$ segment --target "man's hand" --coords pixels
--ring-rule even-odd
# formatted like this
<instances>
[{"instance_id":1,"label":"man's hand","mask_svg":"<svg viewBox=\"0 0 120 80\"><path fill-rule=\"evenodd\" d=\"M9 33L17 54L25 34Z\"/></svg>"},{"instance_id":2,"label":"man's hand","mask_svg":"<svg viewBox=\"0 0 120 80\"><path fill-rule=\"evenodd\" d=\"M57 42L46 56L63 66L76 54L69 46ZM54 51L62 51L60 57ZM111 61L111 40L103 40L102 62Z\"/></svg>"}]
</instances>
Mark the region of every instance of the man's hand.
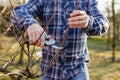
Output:
<instances>
[{"instance_id":1,"label":"man's hand","mask_svg":"<svg viewBox=\"0 0 120 80\"><path fill-rule=\"evenodd\" d=\"M41 36L40 40L39 38L42 33L44 31L43 28L39 24L33 24L28 27L27 32L29 37L29 42L30 42L30 44L32 44L32 45L40 46L40 47L43 47L44 46L44 42L45 42L44 34ZM38 39L39 39L39 40ZM38 41L37 40L38 40ZM36 41L37 41L37 42Z\"/></svg>"},{"instance_id":2,"label":"man's hand","mask_svg":"<svg viewBox=\"0 0 120 80\"><path fill-rule=\"evenodd\" d=\"M89 20L89 16L87 15L85 11L77 10L73 11L70 15L70 19L69 17L68 21L71 28L77 28L78 27L83 28L87 28Z\"/></svg>"}]
</instances>

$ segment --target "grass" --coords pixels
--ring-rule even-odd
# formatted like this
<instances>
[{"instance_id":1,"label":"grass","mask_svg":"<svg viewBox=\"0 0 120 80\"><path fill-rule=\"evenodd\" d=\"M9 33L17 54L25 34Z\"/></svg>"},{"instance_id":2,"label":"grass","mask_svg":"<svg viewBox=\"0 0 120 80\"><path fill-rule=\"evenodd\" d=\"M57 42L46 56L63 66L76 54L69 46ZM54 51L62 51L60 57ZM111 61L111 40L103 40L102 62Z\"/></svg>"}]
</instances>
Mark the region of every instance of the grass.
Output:
<instances>
[{"instance_id":1,"label":"grass","mask_svg":"<svg viewBox=\"0 0 120 80\"><path fill-rule=\"evenodd\" d=\"M90 76L91 80L120 80L120 73L119 75L120 69L120 44L119 46L120 42L117 42L118 45L117 46L116 53L115 51L116 55L116 62L113 63L112 60L112 52L110 47L110 50L107 50L107 40L102 38L92 38L88 39L88 44L90 55L90 63L89 68Z\"/></svg>"},{"instance_id":2,"label":"grass","mask_svg":"<svg viewBox=\"0 0 120 80\"><path fill-rule=\"evenodd\" d=\"M120 41L117 42L118 46L117 44L116 55L116 62L113 63L112 60L112 55L111 46L109 50L107 50L107 40L105 38L97 37L99 38L93 37L93 38L89 38L88 41L88 46L90 54L90 61L89 68L90 76L91 80L120 80L120 73L119 75L120 69ZM12 41L13 43L14 39L6 37L1 38L3 39L1 43L0 41L1 46L0 50L2 53L6 51L3 49L7 49L11 46L9 46ZM5 56L6 60L11 54L12 56L12 52L14 52L16 47L13 47L12 50L8 51L10 52L6 52L7 54L6 58ZM0 76L0 80L10 80L10 78L2 75ZM27 79L30 80L41 80L38 78L34 79ZM5 41L5 44L3 47L2 45L3 45L3 41ZM0 65L4 64L0 62ZM6 45L8 46L5 47L5 46ZM10 68L13 69L13 67ZM26 79L21 79L24 80ZM1 56L1 52L0 54Z\"/></svg>"},{"instance_id":3,"label":"grass","mask_svg":"<svg viewBox=\"0 0 120 80\"><path fill-rule=\"evenodd\" d=\"M91 54L91 59L89 67L90 74L91 80L120 80L120 73L119 75L120 67L120 62L119 62L120 56L119 52L115 52L119 54L116 55L119 56L119 59L117 56L117 60L119 61L113 63L111 60L112 60L110 55L111 53L109 50L107 53L107 51L104 53L105 52L101 53L92 53L95 51L90 50ZM109 55L109 56L106 55L110 54Z\"/></svg>"}]
</instances>

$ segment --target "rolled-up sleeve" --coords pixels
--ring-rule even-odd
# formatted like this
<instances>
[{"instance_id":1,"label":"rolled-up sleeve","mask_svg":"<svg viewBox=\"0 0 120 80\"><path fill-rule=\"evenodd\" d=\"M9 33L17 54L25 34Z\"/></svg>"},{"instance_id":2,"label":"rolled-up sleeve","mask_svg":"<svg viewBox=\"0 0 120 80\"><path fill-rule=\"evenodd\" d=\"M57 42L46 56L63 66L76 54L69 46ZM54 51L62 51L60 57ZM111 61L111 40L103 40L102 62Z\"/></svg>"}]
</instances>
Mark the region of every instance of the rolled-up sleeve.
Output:
<instances>
[{"instance_id":1,"label":"rolled-up sleeve","mask_svg":"<svg viewBox=\"0 0 120 80\"><path fill-rule=\"evenodd\" d=\"M36 19L35 18L38 14L39 16L42 15L42 2L41 1L43 0L29 0L28 3L20 6L18 6L15 8L14 9L12 12L10 17L12 22L13 22L14 25L16 29L20 30L24 30L25 29L26 30L31 24L38 23Z\"/></svg>"},{"instance_id":2,"label":"rolled-up sleeve","mask_svg":"<svg viewBox=\"0 0 120 80\"><path fill-rule=\"evenodd\" d=\"M89 5L87 13L88 12L87 14L89 15L89 23L87 28L85 29L83 29L86 33L88 36L98 35L102 35L106 33L109 27L109 22L107 18L102 14L98 8L98 1L94 0L89 0Z\"/></svg>"}]
</instances>

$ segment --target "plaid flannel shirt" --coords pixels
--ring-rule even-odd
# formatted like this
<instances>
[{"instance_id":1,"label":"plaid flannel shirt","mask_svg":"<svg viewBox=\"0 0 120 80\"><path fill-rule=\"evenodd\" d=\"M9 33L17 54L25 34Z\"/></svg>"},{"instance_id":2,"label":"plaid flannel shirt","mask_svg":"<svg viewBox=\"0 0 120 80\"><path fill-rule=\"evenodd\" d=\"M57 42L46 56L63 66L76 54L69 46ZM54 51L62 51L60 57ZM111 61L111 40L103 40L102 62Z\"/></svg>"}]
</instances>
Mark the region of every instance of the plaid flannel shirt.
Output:
<instances>
[{"instance_id":1,"label":"plaid flannel shirt","mask_svg":"<svg viewBox=\"0 0 120 80\"><path fill-rule=\"evenodd\" d=\"M49 70L45 75L49 77L53 80L60 80L61 76L64 77L65 77L69 80L69 78L73 77L80 72L77 70L77 66L78 66L82 63L89 61L89 55L87 47L87 36L100 35L102 35L107 32L108 28L108 21L98 9L96 0L80 0L80 3L78 9L80 10L84 10L89 16L89 23L87 28L86 29L78 28L71 28L69 31L66 43L65 42L64 49L60 51L62 52L60 54L54 62L52 66ZM15 8L14 11L16 18L14 17L13 13L11 15L11 19L15 26L18 30L22 30L26 29L32 24L36 23L40 24L39 23L35 18L36 16L40 17L40 18L42 22L41 26L44 27L51 17L55 11L55 7L57 0L29 0L27 4L22 5ZM53 36L56 40L60 44L64 36L66 28L68 27L68 23L67 19L70 17L70 13L75 9L77 2L77 0L60 0L60 2L56 8L57 8L56 14L55 14L46 31L46 33L47 33ZM48 65L48 64L56 52L57 50L47 46L45 46L43 50L43 59L41 65L41 69L43 72ZM69 75L67 74L68 72L69 74ZM16 21L17 19L17 23Z\"/></svg>"}]
</instances>

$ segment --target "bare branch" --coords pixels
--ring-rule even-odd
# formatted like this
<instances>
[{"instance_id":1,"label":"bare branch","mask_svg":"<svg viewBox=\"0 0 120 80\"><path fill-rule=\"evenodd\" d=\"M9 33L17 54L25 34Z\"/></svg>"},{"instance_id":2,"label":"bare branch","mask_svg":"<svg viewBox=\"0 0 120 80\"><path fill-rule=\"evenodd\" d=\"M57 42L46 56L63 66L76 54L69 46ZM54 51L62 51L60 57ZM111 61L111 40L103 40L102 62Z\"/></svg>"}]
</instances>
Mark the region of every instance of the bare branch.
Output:
<instances>
[{"instance_id":1,"label":"bare branch","mask_svg":"<svg viewBox=\"0 0 120 80\"><path fill-rule=\"evenodd\" d=\"M0 72L5 73L3 74L7 74L11 72L3 68L0 68Z\"/></svg>"},{"instance_id":2,"label":"bare branch","mask_svg":"<svg viewBox=\"0 0 120 80\"><path fill-rule=\"evenodd\" d=\"M4 68L0 68L0 72L1 72L9 76L11 76L9 77L13 80L20 80L22 77L27 78L35 78L43 76L50 68L53 64L53 63L57 58L59 55L61 51L62 50L58 50L51 60L50 61L47 68L40 74L37 74L37 72L32 72L32 68L38 63L39 63L42 58L40 58L37 60L36 61L36 62L32 64L32 62L33 56L32 56L35 50L35 45L31 54L30 49L30 45L27 45L27 47L28 51L27 51L23 48L22 49L27 56L27 60L28 58L26 65L25 64L25 69L23 69L25 70L21 69L15 65L14 66L13 62L19 53L18 52L12 56L11 56L9 61L0 60L1 61L6 62L6 64L2 67ZM56 13L58 8L57 8L60 2L60 0L58 0L58 1L54 7L54 12L52 16L50 18L48 22L49 23L46 23L44 30L40 36L39 37L39 38L35 43L38 41L47 29L49 25ZM24 45L23 41L25 41L25 37L23 32L21 31L18 32L21 34L21 38L23 38L19 40L14 28L13 26L12 29L12 30L14 34L14 36L17 42L19 43L20 47L21 47L25 46ZM66 34L65 32L64 38L61 45L59 46L62 47L63 47L66 41L70 27L68 26L67 30L66 28ZM8 67L11 66L16 67L14 68L21 70L17 73L18 72L14 73L11 71L7 70L7 66ZM11 2L10 0L9 1L12 8L13 9L14 7ZM17 21L15 13L13 13L16 20L16 24L17 22ZM79 3L78 3L75 9L79 9L78 8ZM8 26L11 27L11 26L12 25ZM77 1L80 2L79 0ZM3 12L5 11L4 9Z\"/></svg>"}]
</instances>

